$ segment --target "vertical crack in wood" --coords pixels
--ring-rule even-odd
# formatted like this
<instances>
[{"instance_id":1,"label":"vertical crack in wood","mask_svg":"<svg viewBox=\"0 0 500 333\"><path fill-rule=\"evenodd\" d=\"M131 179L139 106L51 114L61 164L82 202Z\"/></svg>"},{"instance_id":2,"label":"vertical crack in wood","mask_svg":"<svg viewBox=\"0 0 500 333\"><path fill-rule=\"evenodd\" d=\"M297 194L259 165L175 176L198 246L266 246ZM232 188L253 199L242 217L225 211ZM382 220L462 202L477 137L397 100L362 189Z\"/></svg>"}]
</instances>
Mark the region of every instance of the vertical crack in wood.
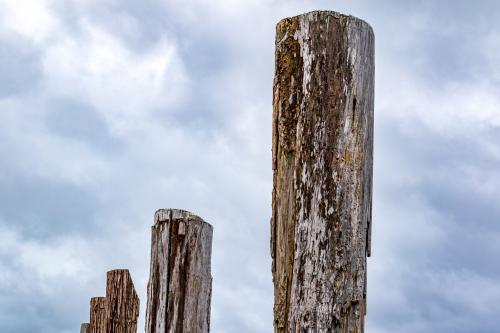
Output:
<instances>
[{"instance_id":1,"label":"vertical crack in wood","mask_svg":"<svg viewBox=\"0 0 500 333\"><path fill-rule=\"evenodd\" d=\"M170 286L171 288L171 279L175 262L175 255L172 250L173 236L174 232L173 228L172 211L170 211L168 215L169 215L169 232L167 236L169 240L166 254L168 259L167 258L168 265L166 268L166 282L165 280L166 295L171 295ZM165 326L164 324L165 329L168 327L172 327L172 321L176 318L173 316L168 316L168 311L164 318L165 320ZM171 308L174 301L174 297L168 297L166 301L167 304L166 311ZM177 333L176 331L173 333ZM162 283L162 281L159 282Z\"/></svg>"},{"instance_id":2,"label":"vertical crack in wood","mask_svg":"<svg viewBox=\"0 0 500 333\"><path fill-rule=\"evenodd\" d=\"M151 240L151 249L150 253L151 261L150 274L150 278L147 289L149 294L156 294L159 288L159 265L156 259L158 251L159 244L157 235L154 231L154 227L152 227ZM157 314L159 305L158 298L148 298L147 303L147 308L151 310L147 312L146 323L146 331L153 331L154 328L152 326L156 321Z\"/></svg>"}]
</instances>

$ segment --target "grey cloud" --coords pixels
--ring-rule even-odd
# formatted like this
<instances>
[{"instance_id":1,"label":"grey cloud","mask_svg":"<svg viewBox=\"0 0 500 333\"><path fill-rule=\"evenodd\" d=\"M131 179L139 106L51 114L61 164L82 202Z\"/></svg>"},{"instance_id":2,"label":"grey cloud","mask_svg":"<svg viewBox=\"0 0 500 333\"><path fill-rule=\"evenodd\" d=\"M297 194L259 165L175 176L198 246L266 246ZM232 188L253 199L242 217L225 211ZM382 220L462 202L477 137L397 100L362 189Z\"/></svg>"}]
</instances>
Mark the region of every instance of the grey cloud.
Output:
<instances>
[{"instance_id":1,"label":"grey cloud","mask_svg":"<svg viewBox=\"0 0 500 333\"><path fill-rule=\"evenodd\" d=\"M123 143L111 135L107 124L105 120L92 106L88 105L83 101L65 98L53 98L43 107L47 110L45 120L45 124L51 133L73 140L78 140L84 142L95 149L103 153L112 154L116 154L122 151L123 147Z\"/></svg>"},{"instance_id":2,"label":"grey cloud","mask_svg":"<svg viewBox=\"0 0 500 333\"><path fill-rule=\"evenodd\" d=\"M241 17L208 16L201 5L187 4L183 13L176 1L139 3L129 1L80 6L67 3L54 4L56 13L68 35L81 34L82 18L114 35L140 54L164 37L175 43L190 80L188 95L168 108L160 106L145 120L161 127L139 127L117 140L111 133L109 123L84 100L60 98L38 88L40 55L32 45L11 43L0 60L0 69L14 69L0 88L3 97L32 89L44 97L22 106L42 110L41 121L52 138L84 142L112 173L98 176L102 184L83 188L65 181L29 175L17 168L19 161L8 161L16 142L4 141L0 182L0 214L3 224L20 228L25 238L55 244L61 235L82 235L88 241L101 237L107 241L96 245L96 258L103 262L95 267L96 271L124 264L137 272L134 277L143 301L147 278L148 228L154 208L175 206L192 210L215 225L214 258L214 332L270 332L272 325L272 291L268 242L271 185L270 145L274 25L279 17L315 7L332 8L330 1L266 3ZM373 257L369 260L368 331L408 333L427 332L494 332L498 307L480 308L491 303L479 292L477 301L467 304L459 297L449 297L456 289L480 290L482 281L498 282L498 268L490 263L500 250L495 244L498 233L498 200L474 185L478 180L497 181L498 161L484 149L484 142L495 144L499 136L495 129L480 132L477 142L464 135L440 133L405 115L405 124L376 110L375 188ZM480 37L496 27L496 3L490 0L472 4L461 2L356 1L339 3L337 9L364 17L376 30L378 59L377 82L389 83L392 66L405 71L407 79L435 89L452 81L475 80L478 72L488 78L487 64L479 54ZM19 283L31 289L13 288L0 284L0 332L65 332L77 329L88 313L88 298L102 293L100 275L85 281L61 276L48 282L61 289L43 292L32 269L21 266L16 252L0 256L1 271L21 277ZM423 27L408 25L418 15L429 20ZM23 120L30 124L39 120L26 113ZM9 78L19 79L17 88L12 91ZM474 171L470 180L463 172L464 167ZM250 120L242 117L249 108ZM437 34L449 25L454 28ZM392 112L398 113L396 100ZM137 249L129 249L132 240ZM25 313L28 321L17 315Z\"/></svg>"},{"instance_id":3,"label":"grey cloud","mask_svg":"<svg viewBox=\"0 0 500 333\"><path fill-rule=\"evenodd\" d=\"M382 147L383 154L386 158L393 154L399 157L393 160L392 169L380 169L380 160L376 158L375 180L383 172L385 179L401 170L418 178L416 182L397 182L390 186L376 187L375 216L390 216L389 212L380 212L380 209L391 209L401 212L402 220L378 221L385 225L379 232L383 232L392 226L406 231L399 236L413 235L417 241L408 243L402 238L400 247L391 246L395 252L383 252L391 258L378 258L383 262L388 259L392 264L384 268L384 275L388 277L387 283L379 281L368 288L383 288L375 293L379 299L369 298L369 322L372 327L380 327L389 332L471 332L471 323L475 322L474 331L490 332L496 324L496 317L491 315L495 311L481 299L482 281L498 281L499 268L490 262L498 253L498 247L490 245L500 235L499 228L494 218L498 213L499 199L486 194L472 182L480 180L463 173L464 167L491 175L489 181L497 182L499 162L484 150L481 141L474 141L470 136L452 137L431 131L416 119L411 122L412 131L408 131L393 119L378 119L378 131L376 147ZM414 194L423 199L429 209L438 213L429 224L442 232L443 238L429 244L427 238L432 238L415 218L423 213L410 208L407 203ZM404 304L391 303L391 298L384 300L383 293L395 293ZM477 302L455 295L458 290L479 297ZM496 138L496 130L491 128L491 133L485 133L481 138ZM377 255L371 259L371 265L377 266ZM474 279L463 278L464 273L473 275ZM384 207L376 205L382 201L388 204ZM459 288L455 283L463 283ZM498 295L493 294L498 303Z\"/></svg>"},{"instance_id":4,"label":"grey cloud","mask_svg":"<svg viewBox=\"0 0 500 333\"><path fill-rule=\"evenodd\" d=\"M10 36L0 33L0 64L0 98L3 98L22 93L29 92L36 88L42 76L39 60L39 50L33 44L19 36Z\"/></svg>"},{"instance_id":5,"label":"grey cloud","mask_svg":"<svg viewBox=\"0 0 500 333\"><path fill-rule=\"evenodd\" d=\"M81 33L82 17L93 25L103 27L115 36L119 37L130 48L135 51L142 51L153 46L158 40L171 34L173 29L177 26L171 23L170 14L166 9L164 4L158 1L150 0L139 2L127 0L128 1L114 2L110 1L91 3L59 2L54 4L52 8L64 25L71 33L77 35Z\"/></svg>"},{"instance_id":6,"label":"grey cloud","mask_svg":"<svg viewBox=\"0 0 500 333\"><path fill-rule=\"evenodd\" d=\"M0 180L0 215L4 221L23 230L26 236L37 239L55 238L68 233L74 233L89 232L96 227L93 223L95 214L99 211L99 203L93 194L68 183L51 181L21 174L11 173L10 177Z\"/></svg>"},{"instance_id":7,"label":"grey cloud","mask_svg":"<svg viewBox=\"0 0 500 333\"><path fill-rule=\"evenodd\" d=\"M52 282L58 290L51 290L50 293L42 291L43 287L39 282L40 277L26 269L15 267L10 267L17 273L16 284L9 289L0 288L0 307L2 310L0 314L2 332L18 332L22 333L45 332L65 332L77 322L81 322L85 321L89 311L87 302L79 304L76 297L68 297L69 294L78 295L79 298L86 299L91 290L85 286L78 285L73 279L59 279Z\"/></svg>"},{"instance_id":8,"label":"grey cloud","mask_svg":"<svg viewBox=\"0 0 500 333\"><path fill-rule=\"evenodd\" d=\"M381 3L367 3L361 13L373 26L376 32L377 44L377 57L390 58L389 62L396 67L402 65L412 73L412 78L417 79L424 84L438 88L451 81L460 82L488 77L491 71L490 64L483 51L485 37L492 31L499 31L500 25L495 17L500 8L500 3L488 0L477 3L447 0L438 2L428 1L421 1L403 4L396 1L385 1ZM382 15L386 16L387 20L380 20ZM378 71L378 76L384 74ZM395 81L396 86L400 85Z\"/></svg>"},{"instance_id":9,"label":"grey cloud","mask_svg":"<svg viewBox=\"0 0 500 333\"><path fill-rule=\"evenodd\" d=\"M412 271L404 275L398 283L386 286L390 288L401 288L404 303L394 306L381 300L376 303L378 307L372 306L372 320L374 315L379 318L375 326L383 327L384 331L395 332L461 332L493 332L497 321L491 316L498 311L499 306L480 301L478 306L477 300L464 300L460 293L479 298L484 287L481 280L473 281L468 281L464 284L459 281L449 280L450 276L460 276L460 272L454 272L449 270L429 267L421 263L411 263Z\"/></svg>"}]
</instances>

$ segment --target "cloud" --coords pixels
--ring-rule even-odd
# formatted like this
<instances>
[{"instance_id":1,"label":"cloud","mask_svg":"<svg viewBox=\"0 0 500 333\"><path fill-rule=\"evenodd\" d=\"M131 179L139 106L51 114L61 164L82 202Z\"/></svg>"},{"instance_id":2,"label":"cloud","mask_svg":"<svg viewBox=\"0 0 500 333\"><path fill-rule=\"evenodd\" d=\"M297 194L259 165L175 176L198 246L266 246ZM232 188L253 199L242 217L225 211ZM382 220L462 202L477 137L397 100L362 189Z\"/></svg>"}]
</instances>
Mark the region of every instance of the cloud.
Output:
<instances>
[{"instance_id":1,"label":"cloud","mask_svg":"<svg viewBox=\"0 0 500 333\"><path fill-rule=\"evenodd\" d=\"M0 71L2 74L0 78L0 87L2 87L0 94L0 98L5 98L26 91L32 90L36 88L42 76L39 61L39 50L32 47L31 43L22 37L3 34L0 38L2 45L0 52Z\"/></svg>"},{"instance_id":2,"label":"cloud","mask_svg":"<svg viewBox=\"0 0 500 333\"><path fill-rule=\"evenodd\" d=\"M151 49L145 52L135 52L127 48L120 40L101 29L92 26L86 22L82 22L82 38L67 36L44 51L43 64L47 88L63 96L83 99L98 109L105 117L121 119L134 117L160 107L167 108L170 102L175 101L182 92L187 80L183 72L183 66L176 54L175 46L165 40L161 40Z\"/></svg>"},{"instance_id":3,"label":"cloud","mask_svg":"<svg viewBox=\"0 0 500 333\"><path fill-rule=\"evenodd\" d=\"M0 332L72 332L87 318L89 297L103 295L105 271L117 267L130 267L145 313L145 290L149 269L149 227L155 210L162 207L188 208L215 226L213 258L214 289L212 330L219 332L270 332L272 325L272 288L268 245L272 177L270 159L272 82L274 61L274 25L280 18L317 8L331 8L330 1L299 2L265 1L248 2L208 1L71 1L1 1L0 39L5 47L0 52L0 224ZM361 16L371 23L376 31L377 45L373 257L369 259L367 332L492 332L500 305L498 270L489 259L498 256L498 180L499 148L498 87L495 3L485 0L477 4L420 2L416 3L351 1L338 3L338 10Z\"/></svg>"},{"instance_id":4,"label":"cloud","mask_svg":"<svg viewBox=\"0 0 500 333\"><path fill-rule=\"evenodd\" d=\"M30 332L48 330L62 332L81 316L66 309L74 308L83 311L89 311L79 305L75 298L66 296L73 294L84 298L87 293L92 291L92 280L95 274L92 267L98 263L96 253L82 237L59 237L51 241L35 240L26 239L15 227L6 227L4 219L0 225L0 236L2 240L0 247L0 266L2 273L0 277L0 306L2 310L0 316L3 322L2 330L6 332Z\"/></svg>"},{"instance_id":5,"label":"cloud","mask_svg":"<svg viewBox=\"0 0 500 333\"><path fill-rule=\"evenodd\" d=\"M57 17L53 15L50 6L50 1L40 0L42 1L32 0L4 0L0 5L2 9L2 26L11 33L15 33L29 39L36 44L41 44L47 41L52 33L58 29L58 22Z\"/></svg>"}]
</instances>

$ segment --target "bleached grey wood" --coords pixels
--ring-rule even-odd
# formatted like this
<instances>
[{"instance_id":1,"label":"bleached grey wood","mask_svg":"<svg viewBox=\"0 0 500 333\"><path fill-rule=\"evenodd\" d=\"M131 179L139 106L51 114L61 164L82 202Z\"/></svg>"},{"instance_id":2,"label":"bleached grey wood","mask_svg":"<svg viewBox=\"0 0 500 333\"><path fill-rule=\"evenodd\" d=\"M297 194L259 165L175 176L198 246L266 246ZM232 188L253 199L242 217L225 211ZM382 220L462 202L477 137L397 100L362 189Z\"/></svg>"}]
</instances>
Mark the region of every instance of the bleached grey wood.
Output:
<instances>
[{"instance_id":1,"label":"bleached grey wood","mask_svg":"<svg viewBox=\"0 0 500 333\"><path fill-rule=\"evenodd\" d=\"M88 323L82 323L81 325L81 329L80 333L90 333L90 324Z\"/></svg>"},{"instance_id":2,"label":"bleached grey wood","mask_svg":"<svg viewBox=\"0 0 500 333\"><path fill-rule=\"evenodd\" d=\"M272 268L275 294L274 317L275 333L326 333L363 332L366 309L366 258L370 253L373 141L374 61L374 35L370 26L362 20L329 11L317 11L281 20L276 27L276 57L273 96L273 214L271 220L271 253L273 260Z\"/></svg>"},{"instance_id":3,"label":"bleached grey wood","mask_svg":"<svg viewBox=\"0 0 500 333\"><path fill-rule=\"evenodd\" d=\"M106 297L95 297L90 300L90 324L82 324L81 331L88 333L137 333L137 321L139 313L139 300L130 274L127 269L118 269L107 272L106 291Z\"/></svg>"},{"instance_id":4,"label":"bleached grey wood","mask_svg":"<svg viewBox=\"0 0 500 333\"><path fill-rule=\"evenodd\" d=\"M148 284L148 294L146 320L146 333L208 333L210 328L211 287L212 283L211 268L211 254L213 227L199 217L187 211L175 209L160 209L155 214L155 223L152 229L150 280Z\"/></svg>"}]
</instances>

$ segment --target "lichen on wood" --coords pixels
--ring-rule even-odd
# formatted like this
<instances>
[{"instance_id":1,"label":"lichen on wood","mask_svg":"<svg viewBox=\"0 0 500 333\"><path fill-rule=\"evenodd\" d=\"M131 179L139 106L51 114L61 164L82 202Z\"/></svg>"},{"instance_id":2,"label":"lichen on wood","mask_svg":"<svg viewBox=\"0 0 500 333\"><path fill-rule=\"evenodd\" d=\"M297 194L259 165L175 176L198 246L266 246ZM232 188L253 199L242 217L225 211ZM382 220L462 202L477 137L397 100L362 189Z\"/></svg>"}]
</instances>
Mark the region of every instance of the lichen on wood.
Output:
<instances>
[{"instance_id":1,"label":"lichen on wood","mask_svg":"<svg viewBox=\"0 0 500 333\"><path fill-rule=\"evenodd\" d=\"M363 332L366 309L366 258L370 253L373 142L374 36L371 27L362 20L328 11L317 11L279 21L276 31L275 75L273 89L273 192L271 226L271 249L275 302L274 309L275 333L327 332Z\"/></svg>"}]
</instances>

